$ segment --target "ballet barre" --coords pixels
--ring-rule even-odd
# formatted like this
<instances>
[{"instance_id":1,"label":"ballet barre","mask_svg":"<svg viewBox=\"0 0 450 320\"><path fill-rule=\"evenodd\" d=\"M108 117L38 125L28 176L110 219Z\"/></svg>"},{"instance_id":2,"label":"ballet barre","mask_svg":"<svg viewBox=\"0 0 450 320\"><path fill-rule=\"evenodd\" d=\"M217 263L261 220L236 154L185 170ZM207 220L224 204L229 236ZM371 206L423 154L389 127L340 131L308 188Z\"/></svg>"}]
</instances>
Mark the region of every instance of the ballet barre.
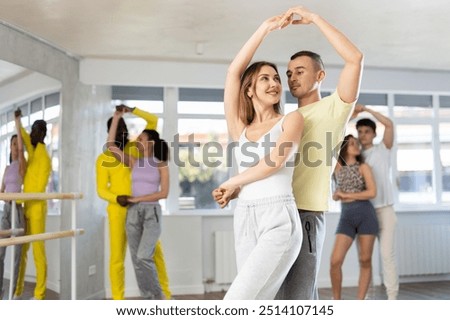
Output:
<instances>
[{"instance_id":1,"label":"ballet barre","mask_svg":"<svg viewBox=\"0 0 450 320\"><path fill-rule=\"evenodd\" d=\"M6 230L11 232L10 238L0 239L0 247L5 246L11 246L10 280L9 297L11 299L13 295L13 283L12 279L14 279L14 263L15 245L36 241L42 241L62 238L71 236L71 299L75 301L76 297L76 236L84 233L84 229L76 229L76 200L82 199L83 195L80 193L0 193L0 201L11 201L11 230L16 230L16 224L15 220L16 212L16 202L21 202L35 200L71 200L72 204L71 209L71 226L72 230L37 234L21 236L16 236L12 231Z\"/></svg>"},{"instance_id":2,"label":"ballet barre","mask_svg":"<svg viewBox=\"0 0 450 320\"><path fill-rule=\"evenodd\" d=\"M56 239L68 237L74 237L79 235L84 234L84 229L77 229L75 230L69 230L56 232L52 232L37 234L22 236L13 237L4 239L0 239L0 247L10 246L28 243L30 242L39 241L51 240Z\"/></svg>"},{"instance_id":3,"label":"ballet barre","mask_svg":"<svg viewBox=\"0 0 450 320\"><path fill-rule=\"evenodd\" d=\"M23 228L19 228L17 229L12 229L4 230L0 230L0 238L8 238L12 236L19 236L24 234L24 230Z\"/></svg>"}]
</instances>

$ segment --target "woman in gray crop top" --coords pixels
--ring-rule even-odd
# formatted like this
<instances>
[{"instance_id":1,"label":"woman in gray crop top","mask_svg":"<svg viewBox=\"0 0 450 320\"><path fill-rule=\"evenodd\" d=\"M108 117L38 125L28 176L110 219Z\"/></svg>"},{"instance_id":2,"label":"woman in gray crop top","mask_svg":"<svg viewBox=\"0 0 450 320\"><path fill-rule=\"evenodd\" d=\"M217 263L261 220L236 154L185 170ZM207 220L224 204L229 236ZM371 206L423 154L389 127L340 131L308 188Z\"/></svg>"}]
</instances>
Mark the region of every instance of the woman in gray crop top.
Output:
<instances>
[{"instance_id":1,"label":"woman in gray crop top","mask_svg":"<svg viewBox=\"0 0 450 320\"><path fill-rule=\"evenodd\" d=\"M357 139L351 135L347 135L344 139L340 152L338 162L333 176L336 183L336 189L333 195L335 201L341 200L341 214L338 226L336 232L336 237L330 263L330 274L332 286L333 299L341 299L342 278L342 267L346 254L351 246L357 234L359 260L360 266L359 285L357 299L365 299L371 278L372 270L372 265L371 260L375 239L378 233L378 221L376 217L375 209L369 200L376 196L376 186L369 166L363 162L359 144Z\"/></svg>"}]
</instances>

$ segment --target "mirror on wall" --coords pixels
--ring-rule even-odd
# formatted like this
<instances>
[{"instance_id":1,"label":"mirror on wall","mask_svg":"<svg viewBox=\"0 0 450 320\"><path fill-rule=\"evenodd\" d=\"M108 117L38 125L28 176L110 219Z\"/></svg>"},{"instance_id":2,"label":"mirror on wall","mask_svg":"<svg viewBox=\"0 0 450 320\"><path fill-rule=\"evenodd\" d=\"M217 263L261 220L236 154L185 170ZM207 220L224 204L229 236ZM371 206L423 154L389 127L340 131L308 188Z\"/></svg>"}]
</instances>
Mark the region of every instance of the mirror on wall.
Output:
<instances>
[{"instance_id":1,"label":"mirror on wall","mask_svg":"<svg viewBox=\"0 0 450 320\"><path fill-rule=\"evenodd\" d=\"M16 133L14 122L14 111L19 107L22 112L22 117L21 121L24 128L29 132L34 121L40 119L44 119L47 123L47 135L45 139L45 143L52 162L52 170L47 188L47 192L59 192L59 133L60 127L59 122L61 94L60 96L61 85L60 81L9 62L0 60L0 173L2 176L5 168L9 163L10 145L11 136ZM58 215L60 211L60 204L58 200L48 201L48 215ZM0 203L1 208L4 203Z\"/></svg>"}]
</instances>

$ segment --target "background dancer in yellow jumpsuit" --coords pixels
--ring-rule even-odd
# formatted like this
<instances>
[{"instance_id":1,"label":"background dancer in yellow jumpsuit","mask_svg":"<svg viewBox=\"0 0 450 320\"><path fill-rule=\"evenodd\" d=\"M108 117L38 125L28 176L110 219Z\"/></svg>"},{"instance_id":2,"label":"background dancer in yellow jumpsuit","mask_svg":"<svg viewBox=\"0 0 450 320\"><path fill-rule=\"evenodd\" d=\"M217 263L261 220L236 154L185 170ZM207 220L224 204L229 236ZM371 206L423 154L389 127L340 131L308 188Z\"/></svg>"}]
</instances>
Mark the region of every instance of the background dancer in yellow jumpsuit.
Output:
<instances>
[{"instance_id":1,"label":"background dancer in yellow jumpsuit","mask_svg":"<svg viewBox=\"0 0 450 320\"><path fill-rule=\"evenodd\" d=\"M51 162L44 141L47 131L45 120L36 120L32 126L30 135L20 126L22 138L28 154L28 164L24 179L23 193L40 193L45 192L51 170ZM26 201L24 209L26 234L36 234L45 232L47 209L47 202L44 200L33 200L31 201ZM36 269L36 284L34 292L34 299L41 300L45 298L47 273L47 264L44 240L32 242L34 262ZM21 262L19 272L15 294L16 298L22 295L24 287L24 278L26 269L27 255L30 244L26 243L22 248ZM15 113L15 117L20 119L21 115L20 108Z\"/></svg>"},{"instance_id":2,"label":"background dancer in yellow jumpsuit","mask_svg":"<svg viewBox=\"0 0 450 320\"><path fill-rule=\"evenodd\" d=\"M112 294L112 298L116 300L120 300L124 298L125 285L125 274L124 263L126 251L126 229L125 231L127 208L127 199L131 194L131 173L130 168L123 164L114 157L110 151L107 150L98 156L96 163L97 181L97 191L100 198L108 201L108 205L107 209L109 221L110 253L110 278ZM161 287L166 299L171 299L171 293L169 287L169 282L162 249L161 242L157 241L154 258ZM117 128L116 139L116 143L119 148L123 149L125 153L137 157L139 156L135 143L128 141L128 132L126 124L122 117ZM131 108L125 105L121 105L116 108L129 112L142 118L147 121L146 129L156 129L158 118L154 115L146 112L137 108ZM112 120L112 118L108 120L107 127L109 132Z\"/></svg>"}]
</instances>

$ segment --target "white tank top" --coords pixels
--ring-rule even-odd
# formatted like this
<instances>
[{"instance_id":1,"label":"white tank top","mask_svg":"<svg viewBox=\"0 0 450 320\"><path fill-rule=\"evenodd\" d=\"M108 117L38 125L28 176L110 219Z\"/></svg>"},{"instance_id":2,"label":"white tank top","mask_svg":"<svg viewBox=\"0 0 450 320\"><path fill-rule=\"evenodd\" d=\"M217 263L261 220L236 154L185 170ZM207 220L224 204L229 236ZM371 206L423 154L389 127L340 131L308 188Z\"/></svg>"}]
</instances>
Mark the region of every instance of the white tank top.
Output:
<instances>
[{"instance_id":1,"label":"white tank top","mask_svg":"<svg viewBox=\"0 0 450 320\"><path fill-rule=\"evenodd\" d=\"M298 148L297 144L291 150L289 155L286 161L278 171L263 179L243 186L239 194L239 199L251 200L282 195L292 195L292 178L295 165L295 156ZM249 141L246 136L246 127L243 131L239 139L239 146L235 150L235 157L237 162L239 173L244 171L253 166L273 150L277 141L283 130L282 125L285 117L283 116L271 129L256 142Z\"/></svg>"}]
</instances>

